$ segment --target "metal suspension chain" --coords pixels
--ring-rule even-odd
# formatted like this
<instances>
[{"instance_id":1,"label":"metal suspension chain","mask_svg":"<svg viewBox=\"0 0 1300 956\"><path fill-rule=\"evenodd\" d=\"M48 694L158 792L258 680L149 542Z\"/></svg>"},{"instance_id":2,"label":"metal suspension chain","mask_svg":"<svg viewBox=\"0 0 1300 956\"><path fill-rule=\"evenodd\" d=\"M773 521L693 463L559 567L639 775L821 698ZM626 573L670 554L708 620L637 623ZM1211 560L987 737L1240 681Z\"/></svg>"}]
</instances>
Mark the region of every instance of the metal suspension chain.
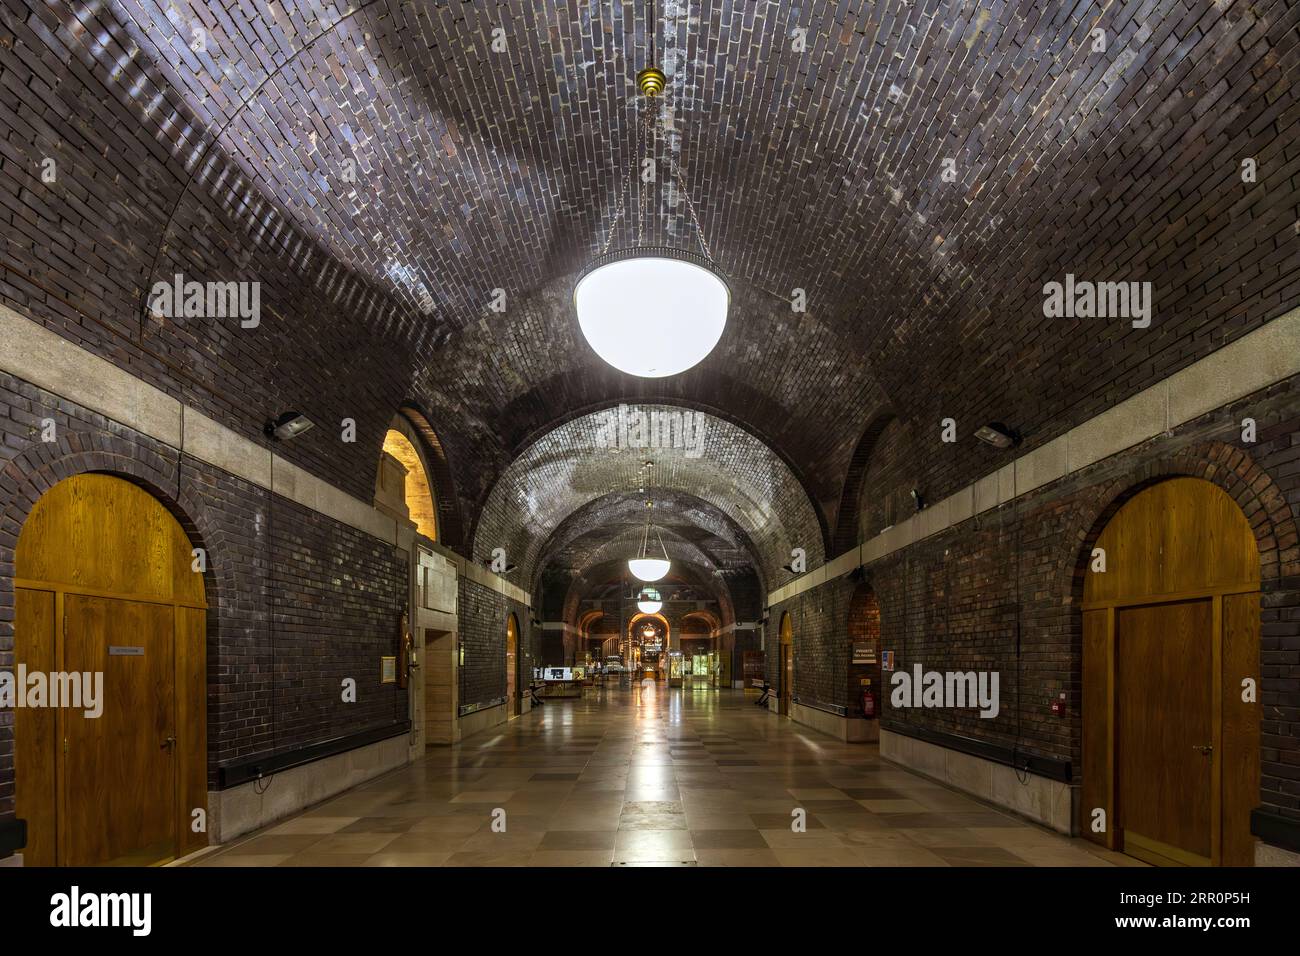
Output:
<instances>
[{"instance_id":1,"label":"metal suspension chain","mask_svg":"<svg viewBox=\"0 0 1300 956\"><path fill-rule=\"evenodd\" d=\"M644 169L644 158L654 159L656 151L653 136L655 125L653 121L652 110L657 104L656 97L647 97L644 115L644 144L645 152L641 168ZM657 57L657 5L654 0L649 0L648 7L647 32L649 36L649 63L654 64ZM637 244L641 246L644 233L644 221L648 216L648 197L646 192L644 179L640 179L639 191L643 200L641 207ZM657 186L658 179L657 174L655 180Z\"/></svg>"},{"instance_id":2,"label":"metal suspension chain","mask_svg":"<svg viewBox=\"0 0 1300 956\"><path fill-rule=\"evenodd\" d=\"M654 125L651 111L655 100L651 98L645 107L640 155L641 160L636 174L640 177L647 158L653 160L655 153L653 139ZM638 189L639 206L638 215L637 245L643 245L645 222L648 217L649 195L644 179L641 177Z\"/></svg>"},{"instance_id":3,"label":"metal suspension chain","mask_svg":"<svg viewBox=\"0 0 1300 956\"><path fill-rule=\"evenodd\" d=\"M638 162L631 175L626 178L621 192L617 209L601 249L601 255L608 253L626 206L632 177L640 178L645 159L657 159L657 126L654 115L658 107L657 97L646 97L642 122L637 131L636 153ZM715 264L681 167L669 153L665 158L670 171L685 201L692 226L705 259L711 264ZM635 240L637 246L644 245L646 222L649 217L650 192L642 180L638 186ZM649 0L647 30L649 38L650 63L656 60L657 12L655 0Z\"/></svg>"},{"instance_id":4,"label":"metal suspension chain","mask_svg":"<svg viewBox=\"0 0 1300 956\"><path fill-rule=\"evenodd\" d=\"M620 193L618 204L615 215L610 224L605 241L601 250L601 256L609 251L619 222L622 217L630 188L630 177L625 177L623 187Z\"/></svg>"},{"instance_id":5,"label":"metal suspension chain","mask_svg":"<svg viewBox=\"0 0 1300 956\"><path fill-rule=\"evenodd\" d=\"M679 166L674 161L672 165L681 192L685 199L689 214L697 234L697 238L705 257L709 262L713 264L713 257L705 239L704 234L697 215L694 203L686 186L683 174Z\"/></svg>"}]
</instances>

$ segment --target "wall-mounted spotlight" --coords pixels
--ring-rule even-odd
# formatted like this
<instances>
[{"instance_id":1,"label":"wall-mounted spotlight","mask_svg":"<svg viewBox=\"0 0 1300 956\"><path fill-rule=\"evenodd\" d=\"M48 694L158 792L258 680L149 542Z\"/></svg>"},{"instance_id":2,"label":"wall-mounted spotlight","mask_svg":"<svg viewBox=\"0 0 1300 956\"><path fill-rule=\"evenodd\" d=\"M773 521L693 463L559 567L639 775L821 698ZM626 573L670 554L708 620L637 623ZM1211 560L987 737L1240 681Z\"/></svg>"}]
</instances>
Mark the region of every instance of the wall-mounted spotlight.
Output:
<instances>
[{"instance_id":1,"label":"wall-mounted spotlight","mask_svg":"<svg viewBox=\"0 0 1300 956\"><path fill-rule=\"evenodd\" d=\"M910 495L918 512L924 509L926 505L923 497L918 489L914 488L910 491Z\"/></svg>"},{"instance_id":2,"label":"wall-mounted spotlight","mask_svg":"<svg viewBox=\"0 0 1300 956\"><path fill-rule=\"evenodd\" d=\"M313 427L314 423L297 411L287 411L282 413L276 418L267 421L264 426L264 434L276 440L289 440L299 435Z\"/></svg>"},{"instance_id":3,"label":"wall-mounted spotlight","mask_svg":"<svg viewBox=\"0 0 1300 956\"><path fill-rule=\"evenodd\" d=\"M1013 447L1019 444L1021 439L1019 433L1000 422L991 422L980 427L975 433L975 437L1000 449L1005 449Z\"/></svg>"}]
</instances>

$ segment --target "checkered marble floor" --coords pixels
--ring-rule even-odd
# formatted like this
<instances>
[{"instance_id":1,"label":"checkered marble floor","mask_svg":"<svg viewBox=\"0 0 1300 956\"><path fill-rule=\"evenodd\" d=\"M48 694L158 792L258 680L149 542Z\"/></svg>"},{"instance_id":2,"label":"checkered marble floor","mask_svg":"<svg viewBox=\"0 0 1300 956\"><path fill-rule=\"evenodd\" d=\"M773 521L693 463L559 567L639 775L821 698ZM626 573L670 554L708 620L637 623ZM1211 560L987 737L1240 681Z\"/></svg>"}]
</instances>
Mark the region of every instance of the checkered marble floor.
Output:
<instances>
[{"instance_id":1,"label":"checkered marble floor","mask_svg":"<svg viewBox=\"0 0 1300 956\"><path fill-rule=\"evenodd\" d=\"M667 688L647 683L635 689L593 688L583 700L557 701L452 747L430 749L425 758L199 858L191 865L214 866L1084 866L1135 865L1135 860L1047 831L880 759L875 745L845 744L759 710L739 691ZM793 832L793 811L805 810L806 831ZM504 832L494 831L493 822L504 810Z\"/></svg>"}]
</instances>

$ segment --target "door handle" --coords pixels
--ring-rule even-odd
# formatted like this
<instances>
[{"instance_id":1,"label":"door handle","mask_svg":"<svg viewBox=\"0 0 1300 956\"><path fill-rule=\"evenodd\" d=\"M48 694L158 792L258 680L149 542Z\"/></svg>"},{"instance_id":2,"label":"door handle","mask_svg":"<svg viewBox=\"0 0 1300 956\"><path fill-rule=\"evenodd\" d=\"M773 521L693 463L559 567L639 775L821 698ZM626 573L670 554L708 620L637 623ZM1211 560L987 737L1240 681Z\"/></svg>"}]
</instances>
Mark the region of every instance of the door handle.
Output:
<instances>
[{"instance_id":1,"label":"door handle","mask_svg":"<svg viewBox=\"0 0 1300 956\"><path fill-rule=\"evenodd\" d=\"M1213 746L1201 746L1193 745L1192 749L1200 752L1204 756L1209 756L1213 750Z\"/></svg>"},{"instance_id":2,"label":"door handle","mask_svg":"<svg viewBox=\"0 0 1300 956\"><path fill-rule=\"evenodd\" d=\"M176 743L176 737L172 736L168 736L160 746L163 749L171 749Z\"/></svg>"}]
</instances>

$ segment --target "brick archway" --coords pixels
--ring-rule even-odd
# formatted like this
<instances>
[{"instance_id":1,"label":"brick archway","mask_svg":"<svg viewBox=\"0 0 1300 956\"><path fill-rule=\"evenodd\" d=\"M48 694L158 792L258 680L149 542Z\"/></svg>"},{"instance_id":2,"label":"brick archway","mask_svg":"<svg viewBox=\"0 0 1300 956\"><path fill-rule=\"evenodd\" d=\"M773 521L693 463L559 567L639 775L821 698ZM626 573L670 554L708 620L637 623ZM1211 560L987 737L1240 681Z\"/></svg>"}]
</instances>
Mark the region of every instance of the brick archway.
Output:
<instances>
[{"instance_id":1,"label":"brick archway","mask_svg":"<svg viewBox=\"0 0 1300 956\"><path fill-rule=\"evenodd\" d=\"M1188 446L1171 455L1148 462L1121 478L1115 478L1101 486L1098 506L1086 517L1086 525L1078 534L1078 547L1069 570L1071 603L1076 604L1082 599L1084 576L1093 545L1115 513L1128 501L1147 488L1169 478L1192 477L1209 481L1230 496L1246 516L1255 535L1260 554L1261 591L1265 592L1300 587L1300 537L1294 516L1282 492L1270 475L1242 449L1220 441L1209 441Z\"/></svg>"},{"instance_id":2,"label":"brick archway","mask_svg":"<svg viewBox=\"0 0 1300 956\"><path fill-rule=\"evenodd\" d=\"M849 550L859 543L860 502L863 483L877 445L887 428L898 419L892 410L887 409L880 412L873 417L856 444L843 484L832 538L831 555L836 556Z\"/></svg>"},{"instance_id":3,"label":"brick archway","mask_svg":"<svg viewBox=\"0 0 1300 956\"><path fill-rule=\"evenodd\" d=\"M0 606L14 607L15 548L22 528L38 501L57 484L75 476L90 473L108 474L130 482L148 492L177 520L194 546L205 550L207 561L204 584L209 609L206 620L207 667L210 675L219 666L219 628L225 597L235 592L233 577L224 559L224 535L213 527L201 502L185 485L185 467L178 469L178 460L164 456L148 447L101 433L65 432L58 442L37 444L10 460L0 472L0 597ZM0 620L0 652L11 653L14 645L13 620ZM13 742L13 726L0 726L0 745ZM13 797L0 798L0 815L13 812ZM216 726L217 715L212 711L213 700L207 700L209 728ZM215 737L210 734L208 744L209 773ZM0 784L9 782L0 774Z\"/></svg>"},{"instance_id":4,"label":"brick archway","mask_svg":"<svg viewBox=\"0 0 1300 956\"><path fill-rule=\"evenodd\" d=\"M1077 546L1061 573L1067 576L1060 593L1067 593L1072 676L1077 686L1082 686L1083 622L1081 605L1086 571L1095 543L1118 510L1141 492L1170 478L1187 477L1205 480L1224 492L1236 503L1248 521L1259 550L1261 603L1260 624L1263 633L1300 605L1300 539L1294 514L1274 479L1244 449L1219 441L1204 441L1154 459L1091 489L1088 498L1092 504L1079 523ZM1269 663L1266 650L1261 649L1260 704L1266 708L1280 703L1281 695L1274 682L1265 676ZM1286 782L1270 776L1266 765L1261 776L1260 803L1276 805ZM1076 706L1072 716L1071 751L1076 764L1080 757L1083 728L1082 708Z\"/></svg>"},{"instance_id":5,"label":"brick archway","mask_svg":"<svg viewBox=\"0 0 1300 956\"><path fill-rule=\"evenodd\" d=\"M860 642L871 645L875 652L876 662L872 664L850 664L846 674L846 693L851 711L860 716L862 712L861 695L863 679L870 680L877 703L877 715L881 712L888 697L883 688L880 656L882 617L881 603L870 581L865 579L859 581L854 588L849 603L845 626L851 653L854 644Z\"/></svg>"}]
</instances>

